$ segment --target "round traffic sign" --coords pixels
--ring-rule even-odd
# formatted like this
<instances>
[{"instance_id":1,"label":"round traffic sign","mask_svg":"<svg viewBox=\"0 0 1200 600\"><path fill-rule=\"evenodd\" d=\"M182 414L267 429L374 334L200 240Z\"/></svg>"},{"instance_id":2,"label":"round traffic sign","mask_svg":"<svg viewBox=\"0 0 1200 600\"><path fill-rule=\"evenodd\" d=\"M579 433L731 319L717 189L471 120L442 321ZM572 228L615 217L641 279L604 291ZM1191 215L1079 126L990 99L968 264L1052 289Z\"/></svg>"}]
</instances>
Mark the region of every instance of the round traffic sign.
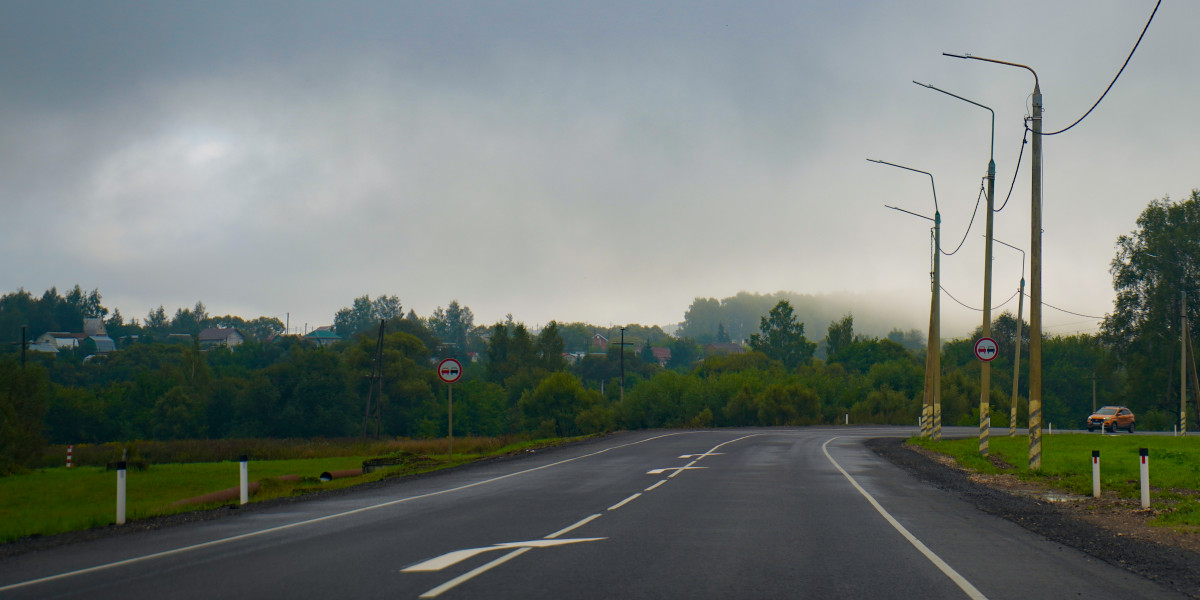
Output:
<instances>
[{"instance_id":1,"label":"round traffic sign","mask_svg":"<svg viewBox=\"0 0 1200 600\"><path fill-rule=\"evenodd\" d=\"M462 366L458 360L452 358L448 358L441 361L437 368L438 375L441 380L446 383L454 383L460 379L462 375Z\"/></svg>"},{"instance_id":2,"label":"round traffic sign","mask_svg":"<svg viewBox=\"0 0 1200 600\"><path fill-rule=\"evenodd\" d=\"M978 359L986 362L994 359L998 353L998 346L994 339L985 337L977 340L974 346L974 352Z\"/></svg>"}]
</instances>

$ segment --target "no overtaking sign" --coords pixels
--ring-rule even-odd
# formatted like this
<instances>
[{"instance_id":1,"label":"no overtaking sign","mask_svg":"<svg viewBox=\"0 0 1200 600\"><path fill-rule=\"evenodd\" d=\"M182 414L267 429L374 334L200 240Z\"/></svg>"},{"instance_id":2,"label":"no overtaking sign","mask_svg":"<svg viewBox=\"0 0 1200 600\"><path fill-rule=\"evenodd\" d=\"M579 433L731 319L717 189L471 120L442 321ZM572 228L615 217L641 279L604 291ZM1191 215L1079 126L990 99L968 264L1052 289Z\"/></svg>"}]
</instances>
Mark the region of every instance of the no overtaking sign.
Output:
<instances>
[{"instance_id":1,"label":"no overtaking sign","mask_svg":"<svg viewBox=\"0 0 1200 600\"><path fill-rule=\"evenodd\" d=\"M982 338L977 340L974 346L974 353L980 360L985 362L993 360L998 355L998 347L996 341L991 338Z\"/></svg>"},{"instance_id":2,"label":"no overtaking sign","mask_svg":"<svg viewBox=\"0 0 1200 600\"><path fill-rule=\"evenodd\" d=\"M438 366L437 370L439 378L444 382L449 384L454 383L460 379L462 375L462 367L458 360L452 358L448 358L441 361Z\"/></svg>"}]
</instances>

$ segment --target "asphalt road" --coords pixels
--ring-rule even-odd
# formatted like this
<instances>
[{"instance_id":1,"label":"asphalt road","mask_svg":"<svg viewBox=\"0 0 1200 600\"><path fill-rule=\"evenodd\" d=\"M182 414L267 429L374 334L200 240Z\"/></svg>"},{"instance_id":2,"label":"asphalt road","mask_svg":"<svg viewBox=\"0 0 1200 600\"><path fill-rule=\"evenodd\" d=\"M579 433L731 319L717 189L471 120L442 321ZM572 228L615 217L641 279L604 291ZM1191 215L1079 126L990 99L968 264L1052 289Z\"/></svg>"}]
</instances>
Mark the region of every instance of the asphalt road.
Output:
<instances>
[{"instance_id":1,"label":"asphalt road","mask_svg":"<svg viewBox=\"0 0 1200 600\"><path fill-rule=\"evenodd\" d=\"M954 497L918 481L863 447L863 438L911 435L911 428L838 427L650 432L635 432L366 490L240 513L236 516L69 545L0 560L0 598L724 598L1181 598L1154 583L1050 541L997 517L983 514Z\"/></svg>"}]
</instances>

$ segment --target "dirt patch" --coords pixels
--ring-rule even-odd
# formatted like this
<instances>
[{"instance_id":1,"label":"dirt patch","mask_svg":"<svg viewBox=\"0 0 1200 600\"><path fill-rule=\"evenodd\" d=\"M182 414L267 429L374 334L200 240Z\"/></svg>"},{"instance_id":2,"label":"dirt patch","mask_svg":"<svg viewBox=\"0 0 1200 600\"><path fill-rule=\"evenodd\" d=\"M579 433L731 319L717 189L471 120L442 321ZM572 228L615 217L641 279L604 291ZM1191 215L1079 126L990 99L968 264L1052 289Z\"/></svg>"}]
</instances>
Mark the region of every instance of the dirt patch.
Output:
<instances>
[{"instance_id":1,"label":"dirt patch","mask_svg":"<svg viewBox=\"0 0 1200 600\"><path fill-rule=\"evenodd\" d=\"M1075 548L1106 562L1133 572L1194 598L1200 598L1200 533L1150 526L1149 522L1159 513L1154 509L1142 510L1138 501L1118 498L1113 494L1103 494L1099 499L1066 495L1037 482L1025 481L1014 476L982 474L960 467L954 459L893 439L871 439L867 444L873 451L925 482L952 493L983 511L1005 518L1049 539Z\"/></svg>"}]
</instances>

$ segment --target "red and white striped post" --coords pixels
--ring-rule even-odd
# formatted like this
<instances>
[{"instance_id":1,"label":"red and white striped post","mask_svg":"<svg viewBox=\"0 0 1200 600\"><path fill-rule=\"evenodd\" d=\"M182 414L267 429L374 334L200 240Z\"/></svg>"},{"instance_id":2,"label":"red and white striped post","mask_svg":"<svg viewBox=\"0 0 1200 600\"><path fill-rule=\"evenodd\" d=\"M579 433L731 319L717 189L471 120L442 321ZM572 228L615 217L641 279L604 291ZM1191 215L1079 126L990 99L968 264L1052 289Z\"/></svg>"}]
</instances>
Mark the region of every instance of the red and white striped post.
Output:
<instances>
[{"instance_id":1,"label":"red and white striped post","mask_svg":"<svg viewBox=\"0 0 1200 600\"><path fill-rule=\"evenodd\" d=\"M1097 450L1092 450L1092 464L1093 486L1093 495L1096 499L1101 497L1100 476L1100 452Z\"/></svg>"},{"instance_id":2,"label":"red and white striped post","mask_svg":"<svg viewBox=\"0 0 1200 600\"><path fill-rule=\"evenodd\" d=\"M66 468L71 469L72 465L73 445L67 445L67 449Z\"/></svg>"},{"instance_id":3,"label":"red and white striped post","mask_svg":"<svg viewBox=\"0 0 1200 600\"><path fill-rule=\"evenodd\" d=\"M1144 510L1150 507L1149 481L1148 458L1148 448L1139 448L1140 464L1141 488L1141 505Z\"/></svg>"}]
</instances>

